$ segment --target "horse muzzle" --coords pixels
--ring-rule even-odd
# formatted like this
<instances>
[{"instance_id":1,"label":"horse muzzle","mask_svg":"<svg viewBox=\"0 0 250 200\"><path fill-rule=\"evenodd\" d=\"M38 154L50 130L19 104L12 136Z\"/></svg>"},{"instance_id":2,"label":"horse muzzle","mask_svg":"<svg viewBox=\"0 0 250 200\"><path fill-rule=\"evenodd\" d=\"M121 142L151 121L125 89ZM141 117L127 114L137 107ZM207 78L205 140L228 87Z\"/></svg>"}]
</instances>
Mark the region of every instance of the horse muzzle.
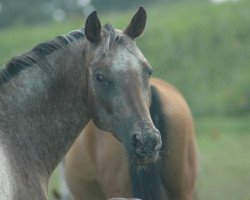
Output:
<instances>
[{"instance_id":1,"label":"horse muzzle","mask_svg":"<svg viewBox=\"0 0 250 200\"><path fill-rule=\"evenodd\" d=\"M153 163L157 160L159 153L160 150L162 146L161 136L159 131L158 130L154 128L153 130L142 133L136 133L131 136L131 148L132 152L131 153L133 162L137 165L147 165Z\"/></svg>"}]
</instances>

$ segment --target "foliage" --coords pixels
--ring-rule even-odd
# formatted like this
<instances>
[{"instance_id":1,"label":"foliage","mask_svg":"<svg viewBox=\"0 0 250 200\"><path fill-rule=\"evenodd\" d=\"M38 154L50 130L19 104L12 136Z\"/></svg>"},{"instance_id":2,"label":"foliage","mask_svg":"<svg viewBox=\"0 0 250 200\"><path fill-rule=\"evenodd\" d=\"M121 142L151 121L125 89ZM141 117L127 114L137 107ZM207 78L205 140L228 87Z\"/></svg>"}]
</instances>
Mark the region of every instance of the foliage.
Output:
<instances>
[{"instance_id":1,"label":"foliage","mask_svg":"<svg viewBox=\"0 0 250 200\"><path fill-rule=\"evenodd\" d=\"M250 1L240 1L236 3L212 4L208 2L193 1L192 3L166 4L166 5L146 7L148 14L148 21L144 36L137 41L139 46L154 68L154 75L169 81L175 85L185 96L192 110L195 115L208 114L240 114L250 112L250 80L249 76L250 72L250 25L249 21L250 15L249 9L250 5ZM74 23L52 24L46 27L42 26L34 28L24 29L21 27L11 29L7 31L0 32L0 63L4 63L13 55L20 53L36 44L40 41L50 38L58 34L68 32L72 29L80 28L82 25L82 19ZM136 9L132 11L120 12L110 12L101 17L102 22L108 22L121 29L125 28Z\"/></svg>"},{"instance_id":2,"label":"foliage","mask_svg":"<svg viewBox=\"0 0 250 200\"><path fill-rule=\"evenodd\" d=\"M85 15L94 9L101 11L107 11L119 9L120 10L129 9L134 7L138 7L147 4L153 4L161 2L165 2L169 3L178 2L183 0L128 0L110 0L106 1L100 0L52 0L54 1L46 0L0 0L0 28L8 27L15 24L30 25L46 23L50 22L53 20L60 21L64 20L65 16L69 17L73 17L84 14ZM198 0L196 1L202 1Z\"/></svg>"},{"instance_id":3,"label":"foliage","mask_svg":"<svg viewBox=\"0 0 250 200\"><path fill-rule=\"evenodd\" d=\"M111 0L107 1L99 0L92 0L92 3L94 7L98 10L111 10L118 9L122 10L130 8L132 8L144 5L149 3L153 1L149 0L125 0L127 1L121 0ZM161 2L164 0L155 0L154 3Z\"/></svg>"},{"instance_id":4,"label":"foliage","mask_svg":"<svg viewBox=\"0 0 250 200\"><path fill-rule=\"evenodd\" d=\"M66 33L70 31L75 29L80 28L83 26L82 21L80 21L73 23L74 22L68 23L55 23L45 26L40 26L25 28L23 26L15 27L2 31L2 33L0 30L0 66L8 61L12 56L19 55L27 51L39 43L52 38L59 34Z\"/></svg>"},{"instance_id":5,"label":"foliage","mask_svg":"<svg viewBox=\"0 0 250 200\"><path fill-rule=\"evenodd\" d=\"M149 15L147 27L144 36L140 39L138 43L143 52L154 67L154 75L158 76L173 83L176 87L180 89L188 101L193 111L196 115L205 114L242 114L250 111L250 66L250 25L249 21L250 15L249 9L250 1L241 1L221 4L213 4L206 2L181 3L177 4L162 6L156 6L148 10ZM111 15L110 21L115 19L117 24L122 24L121 28L125 27L125 17L115 17Z\"/></svg>"},{"instance_id":6,"label":"foliage","mask_svg":"<svg viewBox=\"0 0 250 200\"><path fill-rule=\"evenodd\" d=\"M14 24L18 24L29 25L39 24L49 22L54 18L61 17L63 20L63 16L57 16L60 15L70 14L73 12L78 12L81 8L77 1L78 0L52 0L54 1L46 0L20 0L22 1L14 0L0 0L0 28L4 28Z\"/></svg>"}]
</instances>

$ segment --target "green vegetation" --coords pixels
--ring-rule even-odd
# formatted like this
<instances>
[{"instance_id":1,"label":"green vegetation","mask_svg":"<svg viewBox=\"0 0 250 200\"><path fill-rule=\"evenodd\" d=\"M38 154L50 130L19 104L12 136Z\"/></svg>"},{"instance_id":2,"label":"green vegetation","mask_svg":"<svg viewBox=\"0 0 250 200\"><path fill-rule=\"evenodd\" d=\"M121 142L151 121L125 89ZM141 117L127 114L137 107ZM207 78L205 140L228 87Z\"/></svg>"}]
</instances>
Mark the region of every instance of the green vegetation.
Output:
<instances>
[{"instance_id":1,"label":"green vegetation","mask_svg":"<svg viewBox=\"0 0 250 200\"><path fill-rule=\"evenodd\" d=\"M235 3L229 3L216 5L206 2L183 3L161 6L150 7L148 10L148 22L144 36L138 42L140 47L155 69L154 75L169 81L179 88L188 101L195 115L208 114L242 114L250 111L250 90L248 86L250 85L250 25L249 21L250 15L249 9L250 5L250 1L242 1ZM128 14L120 15L114 14L107 16L108 20L122 28L126 26L128 18Z\"/></svg>"},{"instance_id":2,"label":"green vegetation","mask_svg":"<svg viewBox=\"0 0 250 200\"><path fill-rule=\"evenodd\" d=\"M17 24L24 25L29 25L46 24L50 23L54 21L61 21L67 18L67 19L82 16L83 14L86 15L95 8L98 12L114 10L126 10L143 5L147 5L159 3L164 1L167 3L179 2L184 0L127 0L110 0L106 1L100 0L52 0L21 0L23 1L15 0L0 0L0 29L12 26Z\"/></svg>"},{"instance_id":3,"label":"green vegetation","mask_svg":"<svg viewBox=\"0 0 250 200\"><path fill-rule=\"evenodd\" d=\"M72 30L81 28L83 24L83 22L77 21L78 22L62 23L64 24L57 23L51 24L47 26L25 27L20 26L18 27L13 27L9 29L0 32L0 65L5 64L10 58L14 56L19 55L29 50L34 46L39 43L49 39L51 39L58 35L66 33Z\"/></svg>"},{"instance_id":4,"label":"green vegetation","mask_svg":"<svg viewBox=\"0 0 250 200\"><path fill-rule=\"evenodd\" d=\"M249 112L250 108L250 92L249 88L250 80L249 76L250 72L250 24L249 22L250 14L249 10L250 2L244 1L237 3L216 5L205 3L194 3L174 5L171 7L161 7L153 9L150 14L148 26L145 36L139 43L141 48L155 68L155 75L159 76L175 84L182 92L187 99L192 109L195 114L213 114Z\"/></svg>"},{"instance_id":5,"label":"green vegetation","mask_svg":"<svg viewBox=\"0 0 250 200\"><path fill-rule=\"evenodd\" d=\"M197 140L199 148L199 154L200 170L197 185L197 192L199 199L204 200L248 200L250 199L249 187L250 181L250 173L249 169L250 163L250 156L248 150L250 143L250 116L245 117L217 117L213 118L209 117L198 119L196 120L197 130Z\"/></svg>"},{"instance_id":6,"label":"green vegetation","mask_svg":"<svg viewBox=\"0 0 250 200\"><path fill-rule=\"evenodd\" d=\"M195 115L208 114L242 114L250 111L250 80L249 76L250 72L250 22L249 1L241 1L237 3L231 3L216 5L205 2L200 2L159 5L147 8L148 12L148 24L144 36L138 40L139 46L155 69L154 75L169 81L179 88L188 101ZM60 23L30 28L17 27L0 32L0 63L4 63L12 56L28 50L37 43L55 36L83 26L83 21L78 19L73 22ZM134 11L128 11L125 13L110 13L100 17L103 23L109 22L122 30L127 24Z\"/></svg>"}]
</instances>

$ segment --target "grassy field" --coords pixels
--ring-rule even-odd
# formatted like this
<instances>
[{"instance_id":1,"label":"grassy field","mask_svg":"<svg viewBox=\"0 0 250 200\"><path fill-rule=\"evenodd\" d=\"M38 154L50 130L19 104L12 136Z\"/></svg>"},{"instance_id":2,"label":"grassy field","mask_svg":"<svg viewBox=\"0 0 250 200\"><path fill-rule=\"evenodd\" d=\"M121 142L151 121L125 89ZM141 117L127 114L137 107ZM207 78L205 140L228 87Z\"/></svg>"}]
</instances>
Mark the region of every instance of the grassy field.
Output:
<instances>
[{"instance_id":1,"label":"grassy field","mask_svg":"<svg viewBox=\"0 0 250 200\"><path fill-rule=\"evenodd\" d=\"M197 192L200 200L250 200L250 156L248 150L250 146L250 92L249 88L250 82L250 25L249 21L250 17L250 1L242 1L238 3L221 4L216 6L208 3L186 3L167 6L156 6L147 8L148 12L148 24L144 36L138 40L138 44L155 69L153 74L175 84L182 92L187 99L196 118L197 138L199 149L200 171L197 186ZM0 66L7 62L11 57L22 53L28 50L38 43L61 34L67 33L72 30L81 28L84 24L82 19L77 19L66 22L50 24L46 26L28 27L14 27L0 32ZM126 26L134 11L123 13L111 13L100 16L102 22L109 22L122 29ZM241 117L234 115L240 113L245 115ZM57 185L57 179L52 184Z\"/></svg>"},{"instance_id":2,"label":"grassy field","mask_svg":"<svg viewBox=\"0 0 250 200\"><path fill-rule=\"evenodd\" d=\"M199 148L199 153L200 169L199 178L197 184L197 189L200 200L250 200L250 194L249 190L250 182L250 155L248 150L250 146L250 116L246 117L209 117L196 120L197 130L197 140Z\"/></svg>"},{"instance_id":3,"label":"grassy field","mask_svg":"<svg viewBox=\"0 0 250 200\"><path fill-rule=\"evenodd\" d=\"M194 1L193 3L183 3L167 5L157 5L147 8L148 14L148 21L144 36L137 40L139 46L154 68L154 75L158 76L173 83L179 88L186 98L196 116L204 114L241 113L250 111L250 92L249 87L250 81L249 77L250 71L250 25L249 21L250 15L249 9L250 5L250 1L243 0L237 3L232 3L215 5L207 2ZM11 55L17 55L29 49L39 42L52 38L57 35L66 33L72 30L82 28L84 23L82 19L75 19L68 22L53 24L31 28L15 27L5 31L0 31L0 65L5 63L9 59ZM108 22L121 29L126 27L135 10L126 12L103 14L99 14L102 23Z\"/></svg>"}]
</instances>

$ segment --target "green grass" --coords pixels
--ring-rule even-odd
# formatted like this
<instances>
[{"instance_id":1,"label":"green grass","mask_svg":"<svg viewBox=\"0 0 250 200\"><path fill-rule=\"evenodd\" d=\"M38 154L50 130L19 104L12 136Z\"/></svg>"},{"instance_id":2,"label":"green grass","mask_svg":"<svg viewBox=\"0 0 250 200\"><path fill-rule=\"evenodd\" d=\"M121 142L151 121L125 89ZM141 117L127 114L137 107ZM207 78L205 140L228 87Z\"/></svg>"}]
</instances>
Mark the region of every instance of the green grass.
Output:
<instances>
[{"instance_id":1,"label":"green grass","mask_svg":"<svg viewBox=\"0 0 250 200\"><path fill-rule=\"evenodd\" d=\"M222 134L216 139L212 136L202 136L198 138L198 140L200 151L200 170L199 179L197 183L198 193L201 199L210 200L208 199L219 200L233 200L237 199L244 200L250 199L249 189L250 181L250 173L249 169L250 163L250 156L248 150L250 143L250 135L231 135Z\"/></svg>"},{"instance_id":2,"label":"green grass","mask_svg":"<svg viewBox=\"0 0 250 200\"><path fill-rule=\"evenodd\" d=\"M210 117L198 119L196 123L197 127L197 140L199 148L199 153L200 169L199 178L197 184L197 188L198 194L201 200L249 200L250 198L249 188L250 182L250 172L249 168L250 164L250 155L248 150L250 146L250 116L246 117Z\"/></svg>"},{"instance_id":3,"label":"green grass","mask_svg":"<svg viewBox=\"0 0 250 200\"><path fill-rule=\"evenodd\" d=\"M231 3L216 5L206 2L197 1L175 4L157 5L147 8L148 16L148 21L144 36L137 40L139 46L154 68L154 75L162 78L171 82L179 88L186 98L196 116L203 114L241 113L250 111L250 81L249 77L250 71L250 25L249 21L250 15L249 9L250 5L250 1L243 0L237 3ZM63 23L58 23L30 28L30 27L14 27L5 31L0 31L0 65L5 63L13 56L26 51L38 43L61 34L67 33L71 30L77 29L83 26L83 19L76 19ZM100 18L103 24L108 22L121 29L126 27L135 10L123 12L112 12L108 14L100 14Z\"/></svg>"},{"instance_id":4,"label":"green grass","mask_svg":"<svg viewBox=\"0 0 250 200\"><path fill-rule=\"evenodd\" d=\"M157 5L148 9L148 20L146 30L144 35L138 42L140 47L155 69L154 74L175 84L182 92L187 99L193 110L196 115L207 113L220 113L245 112L250 110L250 91L248 86L250 82L249 76L250 72L250 25L249 21L250 15L249 9L250 5L250 1L241 1L238 3L231 3L216 5L205 2L199 2L198 1L168 5ZM112 17L112 23L120 25L121 29L126 25L124 16L119 14L119 17Z\"/></svg>"},{"instance_id":5,"label":"green grass","mask_svg":"<svg viewBox=\"0 0 250 200\"><path fill-rule=\"evenodd\" d=\"M34 46L43 41L51 39L58 35L65 34L73 30L81 28L83 26L83 22L78 21L74 22L71 21L70 23L59 23L51 24L47 26L25 27L13 27L9 29L2 31L0 31L0 66L6 63L10 58L14 56L19 55L29 50Z\"/></svg>"}]
</instances>

